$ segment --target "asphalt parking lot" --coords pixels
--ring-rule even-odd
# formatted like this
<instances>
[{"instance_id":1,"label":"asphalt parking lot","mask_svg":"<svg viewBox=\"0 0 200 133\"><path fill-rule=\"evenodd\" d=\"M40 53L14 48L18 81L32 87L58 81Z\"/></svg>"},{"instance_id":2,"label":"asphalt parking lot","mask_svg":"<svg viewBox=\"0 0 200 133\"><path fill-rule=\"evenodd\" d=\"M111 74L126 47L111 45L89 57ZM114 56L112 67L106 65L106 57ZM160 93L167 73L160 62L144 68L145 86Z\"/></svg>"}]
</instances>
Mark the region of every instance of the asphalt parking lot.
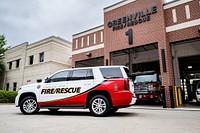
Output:
<instances>
[{"instance_id":1,"label":"asphalt parking lot","mask_svg":"<svg viewBox=\"0 0 200 133\"><path fill-rule=\"evenodd\" d=\"M32 115L25 115L21 114L20 110L12 104L0 104L0 133L66 133L127 133L181 133L185 132L190 133L199 133L200 129L200 110L186 110L166 109L167 110L159 109L140 108L139 106L135 106L119 110L116 114L106 117L95 117L91 116L88 110L61 110L55 114L51 113L47 110L41 110L38 114Z\"/></svg>"}]
</instances>

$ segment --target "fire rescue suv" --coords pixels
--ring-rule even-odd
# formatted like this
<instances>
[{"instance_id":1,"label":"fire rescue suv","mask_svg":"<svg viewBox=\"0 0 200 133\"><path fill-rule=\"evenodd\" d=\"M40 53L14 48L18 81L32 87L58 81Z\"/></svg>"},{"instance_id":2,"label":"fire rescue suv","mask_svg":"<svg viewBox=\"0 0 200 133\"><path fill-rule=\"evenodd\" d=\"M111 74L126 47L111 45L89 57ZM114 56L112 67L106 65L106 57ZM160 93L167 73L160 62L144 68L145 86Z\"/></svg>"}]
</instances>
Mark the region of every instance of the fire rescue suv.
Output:
<instances>
[{"instance_id":1,"label":"fire rescue suv","mask_svg":"<svg viewBox=\"0 0 200 133\"><path fill-rule=\"evenodd\" d=\"M135 95L137 96L137 100L140 101L147 101L160 102L162 100L161 95L161 83L159 78L159 74L154 71L146 71L144 72L137 72L132 74L132 77L134 84Z\"/></svg>"},{"instance_id":2,"label":"fire rescue suv","mask_svg":"<svg viewBox=\"0 0 200 133\"><path fill-rule=\"evenodd\" d=\"M68 69L62 70L55 73L46 79L45 82L41 83L26 85L21 87L15 100L15 105L20 108L21 112L24 114L29 114L38 113L39 109L46 108L52 111L57 111L62 108L89 108L92 115L97 116L105 116L111 113L115 112L120 108L127 107L136 102L136 98L133 91L133 83L128 76L129 72L128 68L124 66L104 66L100 67L80 68Z\"/></svg>"}]
</instances>

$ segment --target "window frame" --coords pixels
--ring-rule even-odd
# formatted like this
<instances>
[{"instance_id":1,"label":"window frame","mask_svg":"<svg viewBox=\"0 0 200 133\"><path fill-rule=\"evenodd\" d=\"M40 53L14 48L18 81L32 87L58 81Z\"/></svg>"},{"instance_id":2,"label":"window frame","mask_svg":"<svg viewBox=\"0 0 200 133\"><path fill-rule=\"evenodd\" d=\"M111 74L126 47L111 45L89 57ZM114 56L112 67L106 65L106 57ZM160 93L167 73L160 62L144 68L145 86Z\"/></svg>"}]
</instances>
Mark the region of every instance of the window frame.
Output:
<instances>
[{"instance_id":1,"label":"window frame","mask_svg":"<svg viewBox=\"0 0 200 133\"><path fill-rule=\"evenodd\" d=\"M10 62L8 62L8 69L11 70L12 68L12 61Z\"/></svg>"},{"instance_id":2,"label":"window frame","mask_svg":"<svg viewBox=\"0 0 200 133\"><path fill-rule=\"evenodd\" d=\"M42 79L37 79L37 83L41 83L42 81Z\"/></svg>"},{"instance_id":3,"label":"window frame","mask_svg":"<svg viewBox=\"0 0 200 133\"><path fill-rule=\"evenodd\" d=\"M33 65L34 61L34 55L30 55L32 56L29 56L29 65Z\"/></svg>"},{"instance_id":4,"label":"window frame","mask_svg":"<svg viewBox=\"0 0 200 133\"><path fill-rule=\"evenodd\" d=\"M19 68L20 64L20 59L16 60L16 68Z\"/></svg>"},{"instance_id":5,"label":"window frame","mask_svg":"<svg viewBox=\"0 0 200 133\"><path fill-rule=\"evenodd\" d=\"M16 91L17 89L17 82L13 82L13 91Z\"/></svg>"},{"instance_id":6,"label":"window frame","mask_svg":"<svg viewBox=\"0 0 200 133\"><path fill-rule=\"evenodd\" d=\"M39 62L44 62L44 52L40 52L42 53L39 53Z\"/></svg>"},{"instance_id":7,"label":"window frame","mask_svg":"<svg viewBox=\"0 0 200 133\"><path fill-rule=\"evenodd\" d=\"M6 83L6 91L8 91L10 87L10 84L8 83Z\"/></svg>"}]
</instances>

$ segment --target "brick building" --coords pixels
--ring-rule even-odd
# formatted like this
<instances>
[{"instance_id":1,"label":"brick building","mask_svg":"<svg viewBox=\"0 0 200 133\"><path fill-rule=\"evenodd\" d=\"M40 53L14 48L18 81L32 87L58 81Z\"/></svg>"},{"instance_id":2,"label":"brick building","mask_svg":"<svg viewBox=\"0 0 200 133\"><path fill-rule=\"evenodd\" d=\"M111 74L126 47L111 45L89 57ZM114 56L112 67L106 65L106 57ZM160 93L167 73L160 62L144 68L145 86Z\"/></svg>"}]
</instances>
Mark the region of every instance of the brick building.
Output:
<instances>
[{"instance_id":1,"label":"brick building","mask_svg":"<svg viewBox=\"0 0 200 133\"><path fill-rule=\"evenodd\" d=\"M193 95L195 88L196 81L200 81L200 0L178 0L168 3L164 3L164 0L125 0L105 8L104 9L104 25L73 35L72 58L72 66L75 67L94 66L105 65L125 65L130 68L131 72L154 70L160 74L162 84L165 88L167 108L171 106L169 88L174 86L181 87L184 92L186 97L193 99Z\"/></svg>"}]
</instances>

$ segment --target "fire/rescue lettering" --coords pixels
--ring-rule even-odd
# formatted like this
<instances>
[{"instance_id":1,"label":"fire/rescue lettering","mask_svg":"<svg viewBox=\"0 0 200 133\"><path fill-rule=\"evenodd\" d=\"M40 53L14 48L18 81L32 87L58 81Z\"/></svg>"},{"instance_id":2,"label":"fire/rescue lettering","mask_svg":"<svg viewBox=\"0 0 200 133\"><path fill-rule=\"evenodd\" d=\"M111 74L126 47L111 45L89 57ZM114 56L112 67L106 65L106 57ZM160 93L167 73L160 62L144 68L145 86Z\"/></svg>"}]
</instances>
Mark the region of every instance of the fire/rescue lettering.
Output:
<instances>
[{"instance_id":1,"label":"fire/rescue lettering","mask_svg":"<svg viewBox=\"0 0 200 133\"><path fill-rule=\"evenodd\" d=\"M42 89L41 94L56 94L71 93L80 93L81 87L71 87L69 88L58 88L46 89Z\"/></svg>"}]
</instances>

